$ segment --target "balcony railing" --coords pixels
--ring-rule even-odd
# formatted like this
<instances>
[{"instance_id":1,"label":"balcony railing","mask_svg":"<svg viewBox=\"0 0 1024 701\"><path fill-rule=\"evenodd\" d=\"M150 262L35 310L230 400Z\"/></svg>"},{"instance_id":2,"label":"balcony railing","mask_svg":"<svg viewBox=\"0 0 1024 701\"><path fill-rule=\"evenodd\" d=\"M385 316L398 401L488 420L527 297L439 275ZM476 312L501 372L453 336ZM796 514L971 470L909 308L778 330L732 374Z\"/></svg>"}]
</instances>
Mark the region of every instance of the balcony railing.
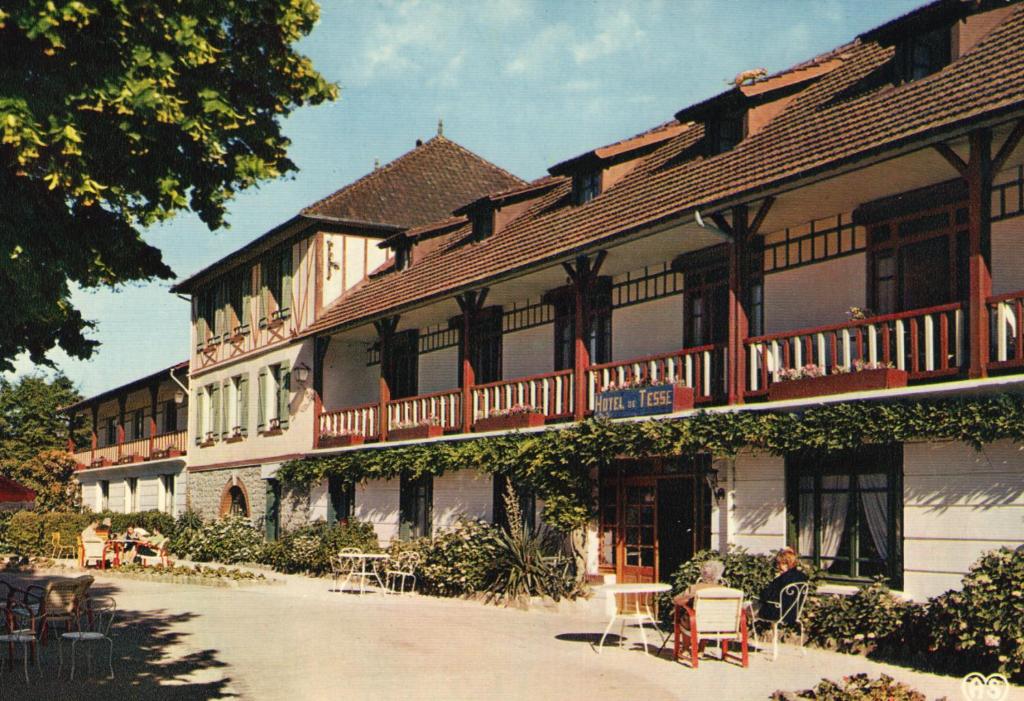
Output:
<instances>
[{"instance_id":1,"label":"balcony railing","mask_svg":"<svg viewBox=\"0 0 1024 701\"><path fill-rule=\"evenodd\" d=\"M77 463L85 467L109 465L113 465L132 456L137 456L144 460L162 459L172 452L176 452L180 455L184 455L187 450L187 434L185 430L160 434L149 438L142 438L108 446L98 447L94 450L77 451L72 454Z\"/></svg>"},{"instance_id":2,"label":"balcony railing","mask_svg":"<svg viewBox=\"0 0 1024 701\"><path fill-rule=\"evenodd\" d=\"M462 425L461 390L456 389L389 401L387 409L389 428L404 424L414 424L422 421L433 420L437 421L445 431L457 430Z\"/></svg>"},{"instance_id":3,"label":"balcony railing","mask_svg":"<svg viewBox=\"0 0 1024 701\"><path fill-rule=\"evenodd\" d=\"M379 403L373 403L339 410L323 412L320 417L320 435L339 435L347 433L358 434L368 438L375 438L379 433Z\"/></svg>"},{"instance_id":4,"label":"balcony railing","mask_svg":"<svg viewBox=\"0 0 1024 701\"><path fill-rule=\"evenodd\" d=\"M593 365L587 373L588 383L587 389L588 411L593 411L596 394L613 383L619 385L636 381L648 381L652 384L683 384L694 389L694 402L708 403L723 395L725 390L725 345L707 345L699 347L624 361Z\"/></svg>"},{"instance_id":5,"label":"balcony railing","mask_svg":"<svg viewBox=\"0 0 1024 701\"><path fill-rule=\"evenodd\" d=\"M990 297L988 301L991 346L990 353L989 369L1000 369L1024 366L1024 292L1015 292L1008 294Z\"/></svg>"},{"instance_id":6,"label":"balcony railing","mask_svg":"<svg viewBox=\"0 0 1024 701\"><path fill-rule=\"evenodd\" d=\"M889 364L906 372L911 380L932 379L957 374L965 358L964 317L960 303L954 303L920 310L880 316L833 325L755 337L745 340L746 358L748 363L747 396L763 396L782 371L812 365L818 366L824 374L852 370L855 362Z\"/></svg>"},{"instance_id":7,"label":"balcony railing","mask_svg":"<svg viewBox=\"0 0 1024 701\"><path fill-rule=\"evenodd\" d=\"M505 410L517 405L526 405L534 408L550 420L568 419L572 417L574 409L574 386L573 371L570 369L523 378L501 381L474 386L472 390L473 412L474 419L486 417L493 411Z\"/></svg>"}]
</instances>

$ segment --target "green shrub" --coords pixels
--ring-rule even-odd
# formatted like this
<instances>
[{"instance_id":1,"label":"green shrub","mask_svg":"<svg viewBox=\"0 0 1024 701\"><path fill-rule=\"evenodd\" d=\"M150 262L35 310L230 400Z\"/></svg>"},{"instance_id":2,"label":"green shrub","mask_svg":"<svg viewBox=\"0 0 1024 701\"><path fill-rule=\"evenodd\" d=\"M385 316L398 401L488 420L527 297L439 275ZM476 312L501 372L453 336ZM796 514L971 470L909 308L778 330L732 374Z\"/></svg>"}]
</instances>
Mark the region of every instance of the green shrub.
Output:
<instances>
[{"instance_id":1,"label":"green shrub","mask_svg":"<svg viewBox=\"0 0 1024 701\"><path fill-rule=\"evenodd\" d=\"M267 544L264 554L264 562L279 571L287 573L304 572L316 575L321 575L330 572L330 557L343 548L355 547L364 552L379 552L380 548L376 534L371 524L355 521L344 524L329 525L325 522L319 521L289 532L276 542Z\"/></svg>"},{"instance_id":2,"label":"green shrub","mask_svg":"<svg viewBox=\"0 0 1024 701\"><path fill-rule=\"evenodd\" d=\"M204 525L190 534L186 550L175 554L200 562L213 561L228 564L247 562L254 563L263 561L264 546L263 533L252 525L249 520L242 517L230 516Z\"/></svg>"},{"instance_id":3,"label":"green shrub","mask_svg":"<svg viewBox=\"0 0 1024 701\"><path fill-rule=\"evenodd\" d=\"M848 653L896 652L901 646L902 632L911 613L918 605L895 597L880 578L871 584L860 588L852 596L835 596L813 597L807 604L804 615L805 628L809 642L822 647Z\"/></svg>"},{"instance_id":4,"label":"green shrub","mask_svg":"<svg viewBox=\"0 0 1024 701\"><path fill-rule=\"evenodd\" d=\"M10 549L7 538L7 532L10 521L15 512L7 511L0 511L0 553Z\"/></svg>"},{"instance_id":5,"label":"green shrub","mask_svg":"<svg viewBox=\"0 0 1024 701\"><path fill-rule=\"evenodd\" d=\"M175 535L176 521L171 515L155 510L148 510L140 512L122 513L108 511L92 514L90 518L101 521L106 518L111 519L111 528L113 532L122 534L130 527L140 527L150 532L157 531L171 539Z\"/></svg>"},{"instance_id":6,"label":"green shrub","mask_svg":"<svg viewBox=\"0 0 1024 701\"><path fill-rule=\"evenodd\" d=\"M187 510L177 516L172 534L164 534L169 536L168 550L179 557L188 557L188 553L192 550L193 544L200 535L204 524L202 518L195 512Z\"/></svg>"},{"instance_id":7,"label":"green shrub","mask_svg":"<svg viewBox=\"0 0 1024 701\"><path fill-rule=\"evenodd\" d=\"M6 538L11 549L17 554L26 555L40 554L42 550L43 536L43 526L41 516L33 511L17 511L11 518L8 525Z\"/></svg>"},{"instance_id":8,"label":"green shrub","mask_svg":"<svg viewBox=\"0 0 1024 701\"><path fill-rule=\"evenodd\" d=\"M925 628L928 635L928 656L944 668L960 672L975 671L984 673L999 672L1017 681L1024 680L1024 553L1004 548L984 554L963 578L961 591L950 591L928 601L925 613L913 623Z\"/></svg>"},{"instance_id":9,"label":"green shrub","mask_svg":"<svg viewBox=\"0 0 1024 701\"><path fill-rule=\"evenodd\" d=\"M91 517L87 514L68 512L50 512L41 515L41 525L43 537L43 552L37 554L51 555L52 549L52 533L59 532L61 545L65 548L69 546L76 547L78 537L91 521ZM65 550L64 557L69 552Z\"/></svg>"},{"instance_id":10,"label":"green shrub","mask_svg":"<svg viewBox=\"0 0 1024 701\"><path fill-rule=\"evenodd\" d=\"M862 673L843 678L841 683L824 679L813 689L797 692L775 691L771 697L772 701L796 701L800 700L827 701L926 701L926 696L903 683L899 682L884 674L875 680L866 674Z\"/></svg>"},{"instance_id":11,"label":"green shrub","mask_svg":"<svg viewBox=\"0 0 1024 701\"><path fill-rule=\"evenodd\" d=\"M725 554L709 549L698 551L693 557L678 568L672 577L673 595L680 593L699 580L701 565L710 560L719 560L724 564L723 578L729 587L742 589L748 599L758 597L766 586L778 575L774 554L753 554L741 547L732 547ZM801 562L799 567L808 577L814 589L821 578L821 573L805 563Z\"/></svg>"},{"instance_id":12,"label":"green shrub","mask_svg":"<svg viewBox=\"0 0 1024 701\"><path fill-rule=\"evenodd\" d=\"M440 596L461 596L483 591L486 587L493 568L498 546L498 529L485 522L461 518L452 529L441 533L434 537L392 543L390 554L394 557L403 551L414 551L420 554L421 560L417 573L417 587L420 592Z\"/></svg>"}]
</instances>

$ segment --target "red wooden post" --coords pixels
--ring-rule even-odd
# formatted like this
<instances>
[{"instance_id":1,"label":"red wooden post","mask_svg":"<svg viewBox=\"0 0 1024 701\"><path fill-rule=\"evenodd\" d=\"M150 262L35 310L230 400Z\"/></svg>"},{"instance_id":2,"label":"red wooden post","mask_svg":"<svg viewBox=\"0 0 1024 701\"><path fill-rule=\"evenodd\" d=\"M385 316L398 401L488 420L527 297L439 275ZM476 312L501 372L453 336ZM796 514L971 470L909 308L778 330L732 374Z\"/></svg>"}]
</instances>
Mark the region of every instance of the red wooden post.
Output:
<instances>
[{"instance_id":1,"label":"red wooden post","mask_svg":"<svg viewBox=\"0 0 1024 701\"><path fill-rule=\"evenodd\" d=\"M476 383L475 370L472 355L472 336L474 326L484 305L488 292L487 287L478 291L466 292L455 297L461 312L461 337L460 341L462 358L461 372L462 432L467 433L471 431L474 419L473 402L473 388Z\"/></svg>"},{"instance_id":2,"label":"red wooden post","mask_svg":"<svg viewBox=\"0 0 1024 701\"><path fill-rule=\"evenodd\" d=\"M748 254L747 247L749 236L748 211L745 205L738 205L733 208L731 226L733 239L729 246L729 291L728 314L727 355L727 404L742 404L746 387L746 368L744 348L743 344L749 332L749 326L744 289Z\"/></svg>"},{"instance_id":3,"label":"red wooden post","mask_svg":"<svg viewBox=\"0 0 1024 701\"><path fill-rule=\"evenodd\" d=\"M154 446L154 442L157 431L156 412L157 414L157 401L159 389L159 385L157 384L150 387L150 409L149 432L148 451L145 457L150 460L153 456Z\"/></svg>"},{"instance_id":4,"label":"red wooden post","mask_svg":"<svg viewBox=\"0 0 1024 701\"><path fill-rule=\"evenodd\" d=\"M319 448L321 429L321 418L323 411L323 403L324 365L326 353L330 342L330 336L317 336L314 341L313 378L314 411L313 432L313 448Z\"/></svg>"},{"instance_id":5,"label":"red wooden post","mask_svg":"<svg viewBox=\"0 0 1024 701\"><path fill-rule=\"evenodd\" d=\"M95 452L98 446L98 404L93 404L91 407L91 416L92 420L90 454L90 465L95 459Z\"/></svg>"},{"instance_id":6,"label":"red wooden post","mask_svg":"<svg viewBox=\"0 0 1024 701\"><path fill-rule=\"evenodd\" d=\"M575 265L567 263L562 264L573 283L574 303L574 356L573 375L574 397L573 416L576 421L585 419L587 408L587 375L590 364L589 350L586 339L590 318L589 297L594 282L607 255L605 251L600 251L592 259L585 255L578 256Z\"/></svg>"},{"instance_id":7,"label":"red wooden post","mask_svg":"<svg viewBox=\"0 0 1024 701\"><path fill-rule=\"evenodd\" d=\"M391 398L389 385L387 379L387 370L390 360L390 353L389 348L391 340L399 322L399 318L397 315L374 322L379 336L381 372L379 382L379 398L378 435L380 441L386 441L388 433L388 406Z\"/></svg>"},{"instance_id":8,"label":"red wooden post","mask_svg":"<svg viewBox=\"0 0 1024 701\"><path fill-rule=\"evenodd\" d=\"M968 189L969 290L967 314L968 318L970 363L967 371L970 378L986 377L989 351L989 327L987 299L991 294L991 229L990 220L991 198L991 130L980 129L970 133L970 154L966 175Z\"/></svg>"},{"instance_id":9,"label":"red wooden post","mask_svg":"<svg viewBox=\"0 0 1024 701\"><path fill-rule=\"evenodd\" d=\"M118 420L117 434L116 438L117 442L117 456L119 460L122 456L123 445L125 440L125 430L124 426L125 418L125 408L126 398L123 394L118 400L119 409Z\"/></svg>"}]
</instances>

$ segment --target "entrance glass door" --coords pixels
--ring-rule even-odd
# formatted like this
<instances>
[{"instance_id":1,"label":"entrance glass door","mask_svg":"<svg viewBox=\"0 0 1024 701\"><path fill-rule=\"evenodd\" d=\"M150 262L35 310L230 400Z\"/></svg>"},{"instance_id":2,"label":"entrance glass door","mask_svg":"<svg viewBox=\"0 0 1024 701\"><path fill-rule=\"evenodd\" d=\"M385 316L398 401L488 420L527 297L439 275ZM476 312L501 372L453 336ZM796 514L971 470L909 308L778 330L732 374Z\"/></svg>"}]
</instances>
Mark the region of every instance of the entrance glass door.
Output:
<instances>
[{"instance_id":1,"label":"entrance glass door","mask_svg":"<svg viewBox=\"0 0 1024 701\"><path fill-rule=\"evenodd\" d=\"M656 582L657 562L657 484L654 479L628 479L624 485L623 516L624 521L622 570L621 581L625 583L636 582Z\"/></svg>"}]
</instances>

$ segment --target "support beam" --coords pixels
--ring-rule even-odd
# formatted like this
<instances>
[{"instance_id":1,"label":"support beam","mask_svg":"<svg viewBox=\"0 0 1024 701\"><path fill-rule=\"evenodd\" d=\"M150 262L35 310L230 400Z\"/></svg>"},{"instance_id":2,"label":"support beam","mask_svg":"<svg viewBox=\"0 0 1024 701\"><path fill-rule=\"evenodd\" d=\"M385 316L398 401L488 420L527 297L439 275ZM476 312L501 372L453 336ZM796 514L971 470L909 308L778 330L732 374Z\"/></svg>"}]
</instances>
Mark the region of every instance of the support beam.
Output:
<instances>
[{"instance_id":1,"label":"support beam","mask_svg":"<svg viewBox=\"0 0 1024 701\"><path fill-rule=\"evenodd\" d=\"M775 201L774 197L768 195L762 202L754 218L750 223L748 230L748 238L760 233L761 228Z\"/></svg>"},{"instance_id":2,"label":"support beam","mask_svg":"<svg viewBox=\"0 0 1024 701\"><path fill-rule=\"evenodd\" d=\"M388 433L388 407L391 396L387 377L390 360L390 345L400 319L398 314L375 321L374 325L378 333L380 350L381 368L379 383L378 435L380 441L386 441Z\"/></svg>"},{"instance_id":3,"label":"support beam","mask_svg":"<svg viewBox=\"0 0 1024 701\"><path fill-rule=\"evenodd\" d=\"M314 402L313 441L313 447L318 449L320 440L320 419L323 409L324 362L331 340L331 336L317 336L314 340L313 375L313 398Z\"/></svg>"},{"instance_id":4,"label":"support beam","mask_svg":"<svg viewBox=\"0 0 1024 701\"><path fill-rule=\"evenodd\" d=\"M990 129L984 128L970 133L970 156L966 177L968 188L968 207L969 287L967 315L968 319L970 361L967 375L973 379L987 376L989 345L989 330L987 300L991 293L991 193L992 171L991 148L992 137Z\"/></svg>"},{"instance_id":5,"label":"support beam","mask_svg":"<svg viewBox=\"0 0 1024 701\"><path fill-rule=\"evenodd\" d=\"M991 180L995 177L1003 167L1008 159L1024 137L1024 119L1018 121L998 152L992 159L991 168Z\"/></svg>"},{"instance_id":6,"label":"support beam","mask_svg":"<svg viewBox=\"0 0 1024 701\"><path fill-rule=\"evenodd\" d=\"M98 447L98 404L94 403L90 406L91 412L91 420L92 426L91 431L90 464L95 458L95 452Z\"/></svg>"},{"instance_id":7,"label":"support beam","mask_svg":"<svg viewBox=\"0 0 1024 701\"><path fill-rule=\"evenodd\" d=\"M157 424L156 419L158 404L159 383L155 383L149 387L150 395L150 410L149 431L148 452L147 457L152 460L154 447L154 440L157 433Z\"/></svg>"},{"instance_id":8,"label":"support beam","mask_svg":"<svg viewBox=\"0 0 1024 701\"><path fill-rule=\"evenodd\" d=\"M125 427L126 395L122 394L118 399L118 415L117 438L117 446L118 444L117 455L119 460L122 455L122 447L125 441L126 434Z\"/></svg>"},{"instance_id":9,"label":"support beam","mask_svg":"<svg viewBox=\"0 0 1024 701\"><path fill-rule=\"evenodd\" d=\"M963 177L967 177L967 172L968 166L953 149L944 143L938 143L933 145L933 149L941 156Z\"/></svg>"},{"instance_id":10,"label":"support beam","mask_svg":"<svg viewBox=\"0 0 1024 701\"><path fill-rule=\"evenodd\" d=\"M480 312L483 308L489 291L487 287L480 290L467 292L457 296L456 300L462 314L461 336L460 340L462 357L461 388L462 412L462 432L469 433L472 429L474 415L472 403L472 389L476 382L475 374L476 370L473 360L472 347L472 336L474 327Z\"/></svg>"},{"instance_id":11,"label":"support beam","mask_svg":"<svg viewBox=\"0 0 1024 701\"><path fill-rule=\"evenodd\" d=\"M746 386L746 365L743 341L748 337L749 325L746 290L748 251L750 232L749 213L746 205L736 205L732 212L732 227L733 240L729 245L729 282L727 353L727 400L730 405L743 403ZM766 213L771 204L763 205L762 209Z\"/></svg>"},{"instance_id":12,"label":"support beam","mask_svg":"<svg viewBox=\"0 0 1024 701\"><path fill-rule=\"evenodd\" d=\"M603 250L592 256L579 255L574 264L562 263L572 283L575 303L574 318L574 352L573 356L574 398L574 419L578 421L585 419L587 407L587 391L586 380L591 361L586 339L590 324L590 294L594 283L607 256L607 252Z\"/></svg>"}]
</instances>

